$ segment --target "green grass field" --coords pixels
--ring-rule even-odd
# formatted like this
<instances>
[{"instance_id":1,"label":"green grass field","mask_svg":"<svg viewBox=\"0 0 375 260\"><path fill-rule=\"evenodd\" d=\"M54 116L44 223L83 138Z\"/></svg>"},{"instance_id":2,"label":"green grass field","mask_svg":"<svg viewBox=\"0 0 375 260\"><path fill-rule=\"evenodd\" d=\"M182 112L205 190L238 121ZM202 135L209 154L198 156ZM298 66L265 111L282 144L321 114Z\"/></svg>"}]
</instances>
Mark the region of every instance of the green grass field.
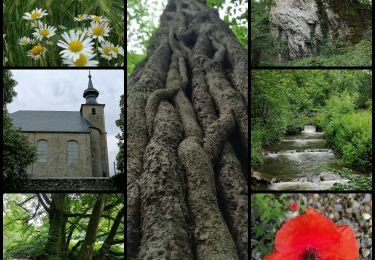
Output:
<instances>
[{"instance_id":1,"label":"green grass field","mask_svg":"<svg viewBox=\"0 0 375 260\"><path fill-rule=\"evenodd\" d=\"M72 19L82 14L104 16L108 18L111 30L105 39L115 45L119 45L124 47L124 1L120 0L4 0L3 3L3 65L12 67L25 66L66 66L62 62L59 52L64 50L56 44L59 40L63 40L61 34L65 31L82 29L90 26L90 21L77 22ZM32 38L34 29L30 27L30 21L23 19L24 13L31 12L37 8L46 10L48 15L38 20L44 23L57 28L56 35L49 39L49 44L46 43L46 39L37 42L47 49L45 55L39 59L35 60L27 56L27 52L32 49L35 44L22 46L18 44L18 40L24 36ZM95 38L94 50L96 55L93 59L99 61L99 66L123 66L124 58L121 54L109 61L101 57L97 49L100 45ZM62 29L58 26L63 26L67 29Z\"/></svg>"}]
</instances>

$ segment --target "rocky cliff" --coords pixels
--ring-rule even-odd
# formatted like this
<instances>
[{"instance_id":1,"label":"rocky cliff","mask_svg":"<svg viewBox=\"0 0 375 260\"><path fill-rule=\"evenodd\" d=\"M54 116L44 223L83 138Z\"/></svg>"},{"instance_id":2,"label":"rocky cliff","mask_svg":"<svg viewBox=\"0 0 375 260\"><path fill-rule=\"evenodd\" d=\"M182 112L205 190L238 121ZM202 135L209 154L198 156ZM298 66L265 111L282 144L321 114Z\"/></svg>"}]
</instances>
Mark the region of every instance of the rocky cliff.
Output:
<instances>
[{"instance_id":1,"label":"rocky cliff","mask_svg":"<svg viewBox=\"0 0 375 260\"><path fill-rule=\"evenodd\" d=\"M357 43L362 37L367 28L371 25L371 10L363 6L356 0L276 0L270 11L271 32L274 38L287 45L287 59L295 59L307 56L315 55L319 53L319 46L324 42L333 42L339 39L345 42Z\"/></svg>"}]
</instances>

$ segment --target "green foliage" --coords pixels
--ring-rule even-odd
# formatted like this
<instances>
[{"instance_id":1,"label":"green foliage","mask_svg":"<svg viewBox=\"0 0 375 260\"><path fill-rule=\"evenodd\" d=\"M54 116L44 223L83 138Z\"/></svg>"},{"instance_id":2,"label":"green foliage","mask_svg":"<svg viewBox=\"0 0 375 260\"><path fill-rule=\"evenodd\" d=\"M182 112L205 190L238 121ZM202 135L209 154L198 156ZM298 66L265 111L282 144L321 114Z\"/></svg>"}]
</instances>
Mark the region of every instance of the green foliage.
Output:
<instances>
[{"instance_id":1,"label":"green foliage","mask_svg":"<svg viewBox=\"0 0 375 260\"><path fill-rule=\"evenodd\" d=\"M371 191L372 189L372 175L367 176L353 175L351 170L347 168L343 168L339 170L335 169L331 169L338 174L342 177L349 180L349 184L342 184L336 183L332 186L331 190L336 191L352 190Z\"/></svg>"},{"instance_id":2,"label":"green foliage","mask_svg":"<svg viewBox=\"0 0 375 260\"><path fill-rule=\"evenodd\" d=\"M261 253L264 256L272 252L274 247L274 242L276 231L280 228L282 223L286 218L286 213L291 210L289 208L291 203L297 201L294 199L300 200L299 195L283 194L279 195L273 194L253 194L251 197L251 238L256 241L252 246L256 247ZM301 211L307 210L305 206L298 203Z\"/></svg>"},{"instance_id":3,"label":"green foliage","mask_svg":"<svg viewBox=\"0 0 375 260\"><path fill-rule=\"evenodd\" d=\"M117 169L120 173L124 173L125 172L124 167L125 164L124 159L124 153L125 155L124 146L124 124L125 126L124 117L124 95L122 95L120 101L120 117L117 121L116 119L116 124L120 129L121 133L120 133L115 137L119 139L118 145L119 147L119 152L116 157L117 165Z\"/></svg>"},{"instance_id":4,"label":"green foliage","mask_svg":"<svg viewBox=\"0 0 375 260\"><path fill-rule=\"evenodd\" d=\"M48 237L44 236L36 239L34 239L25 244L18 244L15 248L10 250L12 258L24 258L28 256L38 256L42 254L47 238Z\"/></svg>"},{"instance_id":5,"label":"green foliage","mask_svg":"<svg viewBox=\"0 0 375 260\"><path fill-rule=\"evenodd\" d=\"M368 38L364 38L357 44L353 46L348 45L344 46L340 45L336 45L332 43L328 43L323 46L322 55L318 56L308 57L297 60L287 62L280 64L276 64L283 66L344 66L371 66L372 62L372 42Z\"/></svg>"},{"instance_id":6,"label":"green foliage","mask_svg":"<svg viewBox=\"0 0 375 260\"><path fill-rule=\"evenodd\" d=\"M9 185L15 185L26 180L27 179L26 172L26 167L36 160L36 149L20 131L14 128L11 120L6 109L3 109L3 184L5 181ZM12 77L12 72L4 70L3 73L3 91L4 89L3 102L5 108L7 103L11 102L16 93L14 89L17 83Z\"/></svg>"},{"instance_id":7,"label":"green foliage","mask_svg":"<svg viewBox=\"0 0 375 260\"><path fill-rule=\"evenodd\" d=\"M251 95L251 166L262 164L262 156L261 147L276 141L289 131L289 133L308 123L314 123L325 132L328 143L335 148L346 164L364 171L369 171L373 168L371 164L372 150L372 134L371 129L372 117L370 111L355 110L359 108L370 108L372 103L371 71L365 70L295 70L291 71L263 70L252 71ZM313 118L304 117L305 111L315 111L318 115Z\"/></svg>"},{"instance_id":8,"label":"green foliage","mask_svg":"<svg viewBox=\"0 0 375 260\"><path fill-rule=\"evenodd\" d=\"M8 259L32 257L36 259L37 257L42 255L46 245L50 226L50 216L38 202L35 194L5 194L3 199L4 207L3 217L4 223L3 228L4 232L3 237L4 258ZM62 241L67 238L69 232L72 235L68 245L66 255L70 255L67 259L76 259L69 257L75 255L73 248L78 242L83 240L87 231L87 227L89 223L91 213L97 198L97 194L89 193L84 194L67 194L65 201L64 207L66 214L76 214L69 217L65 227L66 232L65 237L59 238ZM124 206L123 201L124 199L123 194L111 194L107 197L103 215L100 219L98 230L96 234L96 241L94 247L94 254L98 252L112 227L114 220L118 213ZM116 231L115 236L113 241L122 241L124 238L124 222L122 221ZM124 253L124 243L117 242L110 246L110 251L115 252ZM105 259L122 259L109 253L105 255ZM50 193L47 196L51 199Z\"/></svg>"},{"instance_id":9,"label":"green foliage","mask_svg":"<svg viewBox=\"0 0 375 260\"><path fill-rule=\"evenodd\" d=\"M325 106L320 113L318 119L325 131L325 136L329 144L331 144L346 163L363 171L366 172L372 171L372 115L370 111L355 111L357 100L360 95L356 92L351 94L345 90L344 92L330 97L327 101ZM363 92L361 96L363 100ZM371 93L367 93L367 95L371 95Z\"/></svg>"},{"instance_id":10,"label":"green foliage","mask_svg":"<svg viewBox=\"0 0 375 260\"><path fill-rule=\"evenodd\" d=\"M274 1L262 1L258 2L253 0L251 0L251 39L252 49L262 49L262 60L268 60L271 56L275 54L274 41L272 35L270 31L269 12L271 7L274 3Z\"/></svg>"},{"instance_id":11,"label":"green foliage","mask_svg":"<svg viewBox=\"0 0 375 260\"><path fill-rule=\"evenodd\" d=\"M146 57L146 53L140 54L134 53L136 52L128 51L127 54L127 77L129 77L133 71L136 65Z\"/></svg>"},{"instance_id":12,"label":"green foliage","mask_svg":"<svg viewBox=\"0 0 375 260\"><path fill-rule=\"evenodd\" d=\"M337 152L341 155L343 160L349 165L353 166L364 172L372 172L372 115L370 111L357 111L359 112L350 113L334 119L332 124L326 130L327 136L335 148Z\"/></svg>"},{"instance_id":13,"label":"green foliage","mask_svg":"<svg viewBox=\"0 0 375 260\"><path fill-rule=\"evenodd\" d=\"M61 35L64 31L74 29L83 29L84 24L74 21L74 17L83 14L90 14L108 17L111 30L106 40L116 45L124 45L124 2L120 0L99 0L95 1L87 0L66 0L62 1L44 0L37 1L21 0L4 0L3 5L3 18L5 39L3 37L3 61L6 57L6 66L62 66L62 60L59 53L63 49L57 46L58 40L63 40ZM41 43L47 50L45 57L36 61L27 56L27 51L31 49L31 45L19 46L18 41L23 35L31 38L34 31L23 17L26 12L30 12L36 8L40 8L47 10L48 16L44 17L41 21L57 28L56 35L48 39L51 43L44 40ZM119 66L122 61L119 54L117 60L114 59L110 62L103 58L99 58L100 54L97 49L98 41L95 46L97 56L93 59L100 61L100 66ZM63 25L66 29L59 27ZM87 21L86 26L90 25Z\"/></svg>"}]
</instances>

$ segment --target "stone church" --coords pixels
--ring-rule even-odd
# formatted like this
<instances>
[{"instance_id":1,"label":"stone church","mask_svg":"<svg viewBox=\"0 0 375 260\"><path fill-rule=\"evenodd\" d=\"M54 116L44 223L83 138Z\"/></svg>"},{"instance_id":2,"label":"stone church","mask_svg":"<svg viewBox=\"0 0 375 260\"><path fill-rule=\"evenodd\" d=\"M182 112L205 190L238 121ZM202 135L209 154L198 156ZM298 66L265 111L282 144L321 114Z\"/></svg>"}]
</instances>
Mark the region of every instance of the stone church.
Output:
<instances>
[{"instance_id":1,"label":"stone church","mask_svg":"<svg viewBox=\"0 0 375 260\"><path fill-rule=\"evenodd\" d=\"M34 111L22 110L10 114L15 127L19 127L23 133L27 136L30 142L34 144L37 150L37 160L28 168L28 172L33 177L109 177L108 155L104 113L104 104L98 104L97 99L99 92L93 86L90 73L89 78L88 88L84 90L83 96L86 100L85 104L81 105L80 111Z\"/></svg>"}]
</instances>

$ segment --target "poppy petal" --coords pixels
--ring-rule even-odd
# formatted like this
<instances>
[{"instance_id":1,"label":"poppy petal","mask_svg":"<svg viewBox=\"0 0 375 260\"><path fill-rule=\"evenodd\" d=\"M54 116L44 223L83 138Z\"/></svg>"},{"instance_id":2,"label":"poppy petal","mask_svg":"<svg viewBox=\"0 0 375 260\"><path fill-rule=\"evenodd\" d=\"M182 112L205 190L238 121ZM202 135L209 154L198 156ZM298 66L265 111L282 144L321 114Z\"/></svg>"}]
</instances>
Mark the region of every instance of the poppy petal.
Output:
<instances>
[{"instance_id":1,"label":"poppy petal","mask_svg":"<svg viewBox=\"0 0 375 260\"><path fill-rule=\"evenodd\" d=\"M316 248L318 249L322 246L335 243L339 240L340 236L335 223L321 214L310 208L306 214L299 216L284 223L280 230L277 232L275 242L275 249L283 255L303 253L306 248Z\"/></svg>"},{"instance_id":2,"label":"poppy petal","mask_svg":"<svg viewBox=\"0 0 375 260\"><path fill-rule=\"evenodd\" d=\"M264 257L263 260L300 260L300 254L293 254L283 255L280 253L276 251L273 252L273 253L269 255Z\"/></svg>"},{"instance_id":3,"label":"poppy petal","mask_svg":"<svg viewBox=\"0 0 375 260\"><path fill-rule=\"evenodd\" d=\"M283 258L279 252L276 251L271 254L264 257L263 260L282 260Z\"/></svg>"},{"instance_id":4,"label":"poppy petal","mask_svg":"<svg viewBox=\"0 0 375 260\"><path fill-rule=\"evenodd\" d=\"M322 247L320 252L323 259L331 259L350 260L354 260L358 259L359 253L359 247L353 231L349 226L345 225L337 227L337 229L340 234L340 238L339 242L325 247Z\"/></svg>"}]
</instances>

